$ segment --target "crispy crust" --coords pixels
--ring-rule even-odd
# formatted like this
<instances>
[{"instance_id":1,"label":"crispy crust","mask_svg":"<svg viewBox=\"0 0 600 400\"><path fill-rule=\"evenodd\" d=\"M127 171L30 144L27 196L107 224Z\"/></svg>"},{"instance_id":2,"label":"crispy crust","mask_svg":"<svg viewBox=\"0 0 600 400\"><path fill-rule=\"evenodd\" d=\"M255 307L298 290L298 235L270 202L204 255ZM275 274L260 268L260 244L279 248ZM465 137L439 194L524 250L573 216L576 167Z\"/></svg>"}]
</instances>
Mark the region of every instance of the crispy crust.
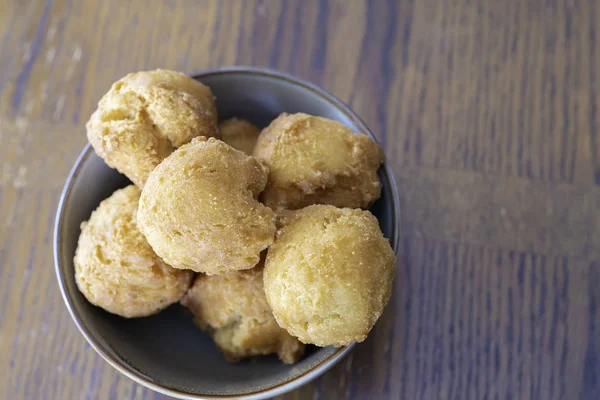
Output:
<instances>
[{"instance_id":1,"label":"crispy crust","mask_svg":"<svg viewBox=\"0 0 600 400\"><path fill-rule=\"evenodd\" d=\"M282 361L288 364L294 363L302 356L305 346L278 325L266 300L263 287L263 269L262 265L249 270L232 272L220 275L210 276L200 274L191 288L181 302L195 314L198 325L211 332L216 344L223 352L228 361L235 362L248 357L276 353Z\"/></svg>"},{"instance_id":2,"label":"crispy crust","mask_svg":"<svg viewBox=\"0 0 600 400\"><path fill-rule=\"evenodd\" d=\"M387 239L383 237L376 218L368 211L315 204L301 210L285 212L278 221L280 227L275 242L270 248L265 262L264 279L266 297L280 326L304 343L311 343L320 346L341 346L363 341L381 314L391 294L396 258Z\"/></svg>"},{"instance_id":3,"label":"crispy crust","mask_svg":"<svg viewBox=\"0 0 600 400\"><path fill-rule=\"evenodd\" d=\"M245 119L236 118L232 118L219 123L219 131L221 136L221 140L233 147L249 155L252 155L253 150L258 138L260 131L258 128Z\"/></svg>"},{"instance_id":4,"label":"crispy crust","mask_svg":"<svg viewBox=\"0 0 600 400\"><path fill-rule=\"evenodd\" d=\"M182 73L165 70L154 70L129 74L113 84L111 88L98 103L98 107L86 125L88 139L98 155L104 159L108 165L120 171L139 187L143 186L149 174L160 162L177 148L199 135L208 137L217 135L217 113L212 92L208 87Z\"/></svg>"},{"instance_id":5,"label":"crispy crust","mask_svg":"<svg viewBox=\"0 0 600 400\"><path fill-rule=\"evenodd\" d=\"M265 249L273 242L275 231L274 212L256 199L267 182L268 168L254 158L243 153L214 138L198 137L180 148L162 162L150 175L141 195L138 217L139 226L154 250L167 262L174 267L212 274L252 268L258 263L260 252Z\"/></svg>"},{"instance_id":6,"label":"crispy crust","mask_svg":"<svg viewBox=\"0 0 600 400\"><path fill-rule=\"evenodd\" d=\"M353 133L349 128L335 121L300 113L296 114L287 114L283 113L261 132L253 154L267 164L271 171L266 189L261 198L266 205L276 209L297 209L313 204L328 204L340 207L366 208L380 197L382 187L376 171L383 161L383 153L380 147L366 135Z\"/></svg>"},{"instance_id":7,"label":"crispy crust","mask_svg":"<svg viewBox=\"0 0 600 400\"><path fill-rule=\"evenodd\" d=\"M193 272L175 269L163 262L154 252L137 227L136 216L140 191L136 186L131 185L123 189L118 190L100 204L87 222L83 222L74 261L76 282L80 290L90 302L112 313L125 317L140 317L154 314L180 299L189 287L194 276Z\"/></svg>"}]
</instances>

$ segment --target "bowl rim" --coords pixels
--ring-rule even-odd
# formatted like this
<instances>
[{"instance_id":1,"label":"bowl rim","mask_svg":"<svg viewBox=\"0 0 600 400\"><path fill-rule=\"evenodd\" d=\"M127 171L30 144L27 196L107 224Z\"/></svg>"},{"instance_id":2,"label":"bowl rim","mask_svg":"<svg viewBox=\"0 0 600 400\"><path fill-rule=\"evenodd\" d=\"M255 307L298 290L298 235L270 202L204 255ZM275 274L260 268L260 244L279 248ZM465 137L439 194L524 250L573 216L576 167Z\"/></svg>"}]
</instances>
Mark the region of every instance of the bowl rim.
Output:
<instances>
[{"instance_id":1,"label":"bowl rim","mask_svg":"<svg viewBox=\"0 0 600 400\"><path fill-rule=\"evenodd\" d=\"M181 399L196 400L231 399L256 400L284 394L305 384L320 376L332 367L351 351L356 343L340 348L307 371L288 381L280 383L274 386L238 395L198 394L184 392L158 384L144 374L115 357L109 349L97 342L89 327L85 324L73 307L70 295L67 290L61 262L62 248L62 236L65 206L71 195L73 184L80 172L81 167L93 152L92 146L88 143L79 155L67 178L59 200L54 224L53 253L55 272L62 298L72 319L80 332L93 349L107 362L118 371L137 383L160 393ZM347 105L332 94L309 82L288 74L270 69L239 66L204 70L190 75L194 79L201 79L211 76L233 74L241 74L266 77L277 80L282 80L310 91L328 102L340 111L374 141L378 142L375 136L360 117ZM399 223L400 219L399 212L400 204L395 179L387 163L383 162L381 169L390 184L393 223L391 236L389 239L396 256L399 252L400 236Z\"/></svg>"}]
</instances>

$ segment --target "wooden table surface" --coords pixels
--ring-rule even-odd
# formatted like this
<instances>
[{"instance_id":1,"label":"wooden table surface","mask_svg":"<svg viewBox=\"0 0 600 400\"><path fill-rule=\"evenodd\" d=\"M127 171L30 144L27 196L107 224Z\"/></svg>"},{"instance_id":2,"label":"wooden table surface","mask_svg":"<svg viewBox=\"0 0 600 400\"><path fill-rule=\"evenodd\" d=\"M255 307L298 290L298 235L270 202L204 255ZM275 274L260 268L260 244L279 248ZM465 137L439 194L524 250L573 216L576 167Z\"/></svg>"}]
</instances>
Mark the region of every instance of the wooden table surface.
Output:
<instances>
[{"instance_id":1,"label":"wooden table surface","mask_svg":"<svg viewBox=\"0 0 600 400\"><path fill-rule=\"evenodd\" d=\"M0 399L135 399L164 398L118 374L89 347L71 320L59 294L52 261L52 224L61 188L72 165L86 141L84 124L110 83L132 71L162 67L188 72L228 65L250 65L283 70L316 83L348 103L377 134L394 172L401 198L403 251L391 303L369 338L325 376L283 398L288 399L600 399L600 139L599 134L600 44L600 3L590 0L263 1L0 1Z\"/></svg>"}]
</instances>

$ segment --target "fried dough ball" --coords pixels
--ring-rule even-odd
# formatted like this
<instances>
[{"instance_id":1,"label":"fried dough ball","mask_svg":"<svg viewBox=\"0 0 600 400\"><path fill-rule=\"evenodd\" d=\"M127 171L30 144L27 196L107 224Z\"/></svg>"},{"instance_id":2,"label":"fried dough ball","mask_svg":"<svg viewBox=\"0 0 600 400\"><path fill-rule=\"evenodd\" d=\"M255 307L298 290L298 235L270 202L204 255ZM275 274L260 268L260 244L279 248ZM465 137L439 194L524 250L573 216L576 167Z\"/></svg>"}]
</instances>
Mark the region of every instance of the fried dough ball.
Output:
<instances>
[{"instance_id":1,"label":"fried dough ball","mask_svg":"<svg viewBox=\"0 0 600 400\"><path fill-rule=\"evenodd\" d=\"M190 286L194 275L192 271L174 269L161 260L154 252L137 226L136 219L140 190L134 184L113 193L110 197L101 202L88 221L81 224L81 232L74 260L76 282L79 289L91 303L113 313L127 318L149 316L180 300Z\"/></svg>"},{"instance_id":2,"label":"fried dough ball","mask_svg":"<svg viewBox=\"0 0 600 400\"><path fill-rule=\"evenodd\" d=\"M273 210L260 203L257 199L267 182L268 168L254 158L245 154L214 138L197 137L188 144L181 147L163 161L150 175L142 193L139 206L138 221L140 228L157 254L174 267L206 273L210 275L252 268L258 263L260 253L273 242L276 228Z\"/></svg>"},{"instance_id":3,"label":"fried dough ball","mask_svg":"<svg viewBox=\"0 0 600 400\"><path fill-rule=\"evenodd\" d=\"M264 279L266 297L280 326L304 343L322 346L343 346L363 341L381 314L390 297L394 275L396 258L389 243L380 230L377 219L368 211L323 205L313 205L298 211L284 213L280 221L280 227L275 242L269 249L265 264Z\"/></svg>"},{"instance_id":4,"label":"fried dough ball","mask_svg":"<svg viewBox=\"0 0 600 400\"><path fill-rule=\"evenodd\" d=\"M143 186L149 174L160 162L177 148L186 143L196 136L215 136L217 132L217 114L212 91L206 86L182 73L160 69L152 71L145 71L129 74L113 84L110 90L101 99L86 126L88 139L97 153L109 165L125 175L139 187Z\"/></svg>"},{"instance_id":5,"label":"fried dough ball","mask_svg":"<svg viewBox=\"0 0 600 400\"><path fill-rule=\"evenodd\" d=\"M282 361L288 364L294 363L302 356L305 346L277 324L265 297L263 285L263 267L260 265L252 269L211 276L200 274L193 285L181 302L194 313L198 325L211 333L215 342L230 363L249 357L276 353Z\"/></svg>"},{"instance_id":6,"label":"fried dough ball","mask_svg":"<svg viewBox=\"0 0 600 400\"><path fill-rule=\"evenodd\" d=\"M247 120L238 118L232 118L219 123L219 131L221 135L221 140L233 147L249 155L252 155L253 150L260 132L258 128Z\"/></svg>"},{"instance_id":7,"label":"fried dough ball","mask_svg":"<svg viewBox=\"0 0 600 400\"><path fill-rule=\"evenodd\" d=\"M295 114L283 113L261 132L254 150L253 155L266 163L270 169L269 182L261 198L265 204L276 209L297 209L313 204L328 204L340 207L366 208L381 196L381 184L376 171L383 160L383 153L380 147L366 135L353 133L349 128L338 122L301 113Z\"/></svg>"}]
</instances>

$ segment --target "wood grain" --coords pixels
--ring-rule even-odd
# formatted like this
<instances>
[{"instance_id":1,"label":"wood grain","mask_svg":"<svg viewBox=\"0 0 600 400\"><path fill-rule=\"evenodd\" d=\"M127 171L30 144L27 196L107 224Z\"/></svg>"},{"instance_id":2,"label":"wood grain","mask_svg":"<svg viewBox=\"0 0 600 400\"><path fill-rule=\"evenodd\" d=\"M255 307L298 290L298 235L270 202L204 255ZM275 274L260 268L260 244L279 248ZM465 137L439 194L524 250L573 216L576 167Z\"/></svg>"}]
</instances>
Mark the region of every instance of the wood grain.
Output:
<instances>
[{"instance_id":1,"label":"wood grain","mask_svg":"<svg viewBox=\"0 0 600 400\"><path fill-rule=\"evenodd\" d=\"M275 68L314 82L349 103L374 131L385 148L387 159L395 174L402 202L403 253L391 303L369 338L346 359L321 378L283 397L287 399L599 399L600 393L600 150L598 105L600 56L597 44L600 4L592 0L499 0L205 1L0 1L0 399L138 399L163 398L119 375L92 351L72 323L60 297L53 272L51 232L60 189L73 162L86 141L83 125L111 83L131 71L161 67L189 72L227 65L247 65Z\"/></svg>"}]
</instances>

